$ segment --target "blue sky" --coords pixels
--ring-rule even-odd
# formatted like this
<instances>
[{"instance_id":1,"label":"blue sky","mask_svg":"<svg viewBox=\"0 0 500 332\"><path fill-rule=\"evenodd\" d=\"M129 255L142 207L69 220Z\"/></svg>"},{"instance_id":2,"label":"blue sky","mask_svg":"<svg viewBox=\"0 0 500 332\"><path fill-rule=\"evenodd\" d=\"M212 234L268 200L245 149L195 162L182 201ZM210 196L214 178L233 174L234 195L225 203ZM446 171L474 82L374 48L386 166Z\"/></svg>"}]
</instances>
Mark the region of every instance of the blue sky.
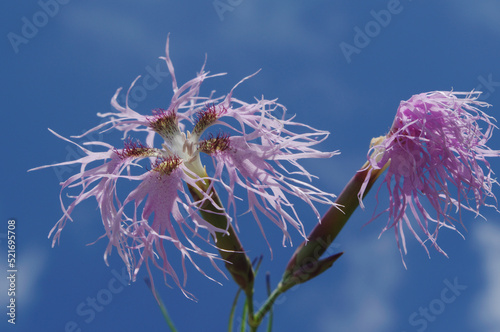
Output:
<instances>
[{"instance_id":1,"label":"blue sky","mask_svg":"<svg viewBox=\"0 0 500 332\"><path fill-rule=\"evenodd\" d=\"M171 38L171 53L178 81L185 82L199 70L207 54L207 68L211 73L228 72L205 83L206 92L216 89L219 94L226 93L240 79L261 69L260 73L237 89L237 98L247 100L263 95L269 99L277 98L297 120L332 133L328 140L320 145L323 150L339 150L343 153L328 160L303 162L320 180L315 182L320 188L337 194L364 160L370 139L387 132L400 102L417 93L435 90L484 90L484 100L493 105L487 112L499 119L500 91L500 5L496 0L464 1L361 1L327 2L242 0L200 1L107 1L39 1L3 3L2 17L2 87L4 103L2 137L4 155L1 167L0 231L1 251L5 257L7 222L11 217L17 221L17 325L12 327L2 312L1 331L63 331L72 324L84 331L166 331L166 326L156 305L142 279L128 286L122 276L123 263L113 254L108 268L102 258L106 241L87 246L104 232L94 200L81 204L63 233L60 245L53 248L46 235L60 217L59 183L76 169L50 169L27 173L29 168L80 157L74 147L50 134L48 127L64 136L77 135L99 123L96 113L111 111L109 101L118 87L127 88L138 75L154 77L150 88L135 92L135 109L142 113L167 105L171 95L171 83L162 60L168 32ZM416 241L410 241L405 271L391 231L377 238L385 220L381 218L362 228L374 208L373 192L366 199L367 209L356 211L331 250L346 252L333 269L307 284L294 288L281 298L275 310L275 331L487 331L497 331L500 324L500 215L491 208L482 211L488 222L464 213L465 240L453 232L440 232L440 242L450 258L431 250L431 260ZM161 285L161 275L156 275L159 290L180 331L224 331L236 285L210 270L223 287L190 270L187 289L198 297L198 303L186 299L178 289ZM270 271L272 281L277 282L294 248L281 248L281 234L269 222L265 228L273 248L273 261L254 221L244 218L240 219L241 239L252 258L264 254L263 271ZM6 277L0 280L0 302L3 312L8 301ZM263 300L264 279L262 274L257 279L257 301ZM445 304L440 297L451 287L456 291L454 300ZM99 296L106 303L93 310L87 300ZM304 210L304 223L309 231L314 225L314 217ZM356 38L357 30L368 30L369 40ZM490 147L500 149L499 135L494 135ZM430 318L424 319L420 312L431 305ZM213 3L228 5L227 10L219 13ZM500 161L493 160L492 168L500 173ZM356 51L345 53L345 44L356 47ZM120 143L114 136L97 137ZM2 270L6 270L6 257L0 259ZM301 241L299 233L293 234L297 246ZM381 17L381 9L392 14Z\"/></svg>"}]
</instances>

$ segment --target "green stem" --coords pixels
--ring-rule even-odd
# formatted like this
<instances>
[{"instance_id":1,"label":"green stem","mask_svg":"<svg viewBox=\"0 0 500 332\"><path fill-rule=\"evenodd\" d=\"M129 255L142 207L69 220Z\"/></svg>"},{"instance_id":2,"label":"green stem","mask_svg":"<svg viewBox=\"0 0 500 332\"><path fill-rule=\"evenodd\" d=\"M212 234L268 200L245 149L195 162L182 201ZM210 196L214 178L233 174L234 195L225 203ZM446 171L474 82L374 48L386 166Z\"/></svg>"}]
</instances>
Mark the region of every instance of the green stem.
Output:
<instances>
[{"instance_id":1,"label":"green stem","mask_svg":"<svg viewBox=\"0 0 500 332\"><path fill-rule=\"evenodd\" d=\"M297 249L289 262L285 273L282 280L292 275L308 262L314 261L318 261L323 254L338 235L355 210L359 205L359 201L358 194L368 174L370 174L369 181L363 195L364 198L380 175L388 165L381 169L372 169L367 161L361 169L351 179L335 201L336 205L331 207L308 236L308 240L303 242Z\"/></svg>"},{"instance_id":2,"label":"green stem","mask_svg":"<svg viewBox=\"0 0 500 332\"><path fill-rule=\"evenodd\" d=\"M231 274L236 283L247 293L253 289L254 273L250 260L246 254L240 241L234 229L229 221L223 213L225 212L219 209L206 199L199 209L201 216L212 225L217 228L227 230L227 233L215 232L215 244L219 251L220 256L224 259L226 268ZM199 188L188 186L192 197L197 201L202 200L205 196L201 193ZM219 198L214 188L208 193L217 206L222 206ZM209 183L199 181L199 186L205 193L209 187Z\"/></svg>"},{"instance_id":3,"label":"green stem","mask_svg":"<svg viewBox=\"0 0 500 332\"><path fill-rule=\"evenodd\" d=\"M272 305L271 308L269 310L269 316L267 332L271 332L272 331L273 317L273 312ZM269 271L266 275L266 285L267 295L270 296L271 294L271 285L270 278L270 274Z\"/></svg>"},{"instance_id":4,"label":"green stem","mask_svg":"<svg viewBox=\"0 0 500 332\"><path fill-rule=\"evenodd\" d=\"M351 179L336 200L336 205L332 206L327 212L309 235L308 240L303 242L296 250L289 262L281 281L268 298L264 304L254 316L253 322L256 326L260 325L261 321L268 311L270 311L277 297L295 285L309 280L325 270L320 266L328 264L327 269L342 254L340 253L320 261L320 258L340 232L348 220L359 205L359 201L358 194L368 174L370 174L369 181L363 195L364 198L380 175L384 172L388 164L381 169L372 169L367 161L362 167ZM310 275L306 272L311 270L311 264L320 267L314 270Z\"/></svg>"},{"instance_id":5,"label":"green stem","mask_svg":"<svg viewBox=\"0 0 500 332\"><path fill-rule=\"evenodd\" d=\"M247 289L246 292L246 303L248 311L248 323L250 327L250 331L253 332L257 331L257 329L260 323L256 325L255 326L254 317L254 310L253 295L254 291L253 286L251 289ZM263 256L259 256L261 257L257 260L254 260L253 265L255 265L255 274L257 274L260 268L262 261Z\"/></svg>"},{"instance_id":6,"label":"green stem","mask_svg":"<svg viewBox=\"0 0 500 332\"><path fill-rule=\"evenodd\" d=\"M247 303L248 314L249 320L249 324L251 328L251 331L254 331L253 327L254 327L253 321L254 315L253 295L253 286L252 289L247 292L246 291ZM259 326L255 326L255 331L256 329Z\"/></svg>"},{"instance_id":7,"label":"green stem","mask_svg":"<svg viewBox=\"0 0 500 332\"><path fill-rule=\"evenodd\" d=\"M239 287L234 298L230 313L229 320L228 332L233 332L234 316L237 304L238 299L242 289L240 288Z\"/></svg>"},{"instance_id":8,"label":"green stem","mask_svg":"<svg viewBox=\"0 0 500 332\"><path fill-rule=\"evenodd\" d=\"M159 306L163 316L169 327L172 332L177 332L177 331L173 323L164 304L157 291L152 288L151 282L148 277L144 279L148 287L152 292L158 305Z\"/></svg>"},{"instance_id":9,"label":"green stem","mask_svg":"<svg viewBox=\"0 0 500 332\"><path fill-rule=\"evenodd\" d=\"M253 321L256 327L258 327L261 323L264 317L267 313L267 312L271 310L274 303L279 296L284 292L282 286L281 288L281 284L279 284L277 288L270 294L266 301L259 310L254 316Z\"/></svg>"},{"instance_id":10,"label":"green stem","mask_svg":"<svg viewBox=\"0 0 500 332\"><path fill-rule=\"evenodd\" d=\"M248 313L248 310L247 301L245 301L245 305L244 303L242 318L240 332L246 332L246 321Z\"/></svg>"}]
</instances>

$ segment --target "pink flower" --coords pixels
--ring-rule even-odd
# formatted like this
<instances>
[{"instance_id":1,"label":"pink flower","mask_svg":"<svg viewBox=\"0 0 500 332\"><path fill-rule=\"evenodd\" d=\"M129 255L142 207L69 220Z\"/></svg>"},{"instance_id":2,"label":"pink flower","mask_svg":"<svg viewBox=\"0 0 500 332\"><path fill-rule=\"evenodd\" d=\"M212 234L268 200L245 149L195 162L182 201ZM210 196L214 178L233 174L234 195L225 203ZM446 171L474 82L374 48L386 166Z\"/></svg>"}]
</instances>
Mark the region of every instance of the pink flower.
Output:
<instances>
[{"instance_id":1,"label":"pink flower","mask_svg":"<svg viewBox=\"0 0 500 332\"><path fill-rule=\"evenodd\" d=\"M48 236L53 236L53 245L58 242L63 228L77 205L88 198L95 197L99 206L106 236L109 240L104 259L111 253L114 246L128 268L131 279L135 279L143 263L151 275L150 262L167 275L189 296L183 288L186 282L186 260L206 276L194 261L194 254L208 258L216 269L222 273L216 264L217 254L207 252L196 244L196 238L208 243L207 235L227 231L213 226L199 215L199 207L208 200L219 209L224 210L209 195L210 190L201 191L202 199L194 201L186 187L198 188L201 182L226 192L227 208L224 213L229 220L236 220L236 200L248 200L245 210L252 213L263 233L260 216L266 216L283 231L283 242L291 240L288 230L289 224L305 237L304 228L290 197L300 198L310 206L318 219L320 215L312 203L334 204L330 199L334 196L297 179L297 175L308 179L312 177L297 161L303 158L329 158L338 152L319 152L312 147L326 139L329 133L317 130L285 118L286 109L274 100L260 99L253 103L246 103L233 97L234 90L239 83L225 96L217 98L199 96L200 85L205 80L222 74L208 76L203 67L197 76L178 88L167 42L165 61L172 77L173 96L167 109L158 109L148 116L140 114L128 107L128 92L125 106L119 105L117 98L121 89L116 92L111 102L117 112L97 115L109 119L76 139L96 131L115 129L121 131L126 140L123 148L115 148L107 143L95 141L84 144L102 148L102 152L94 152L55 133L59 137L79 147L86 155L77 160L37 168L67 165L80 165L80 172L63 182L60 197L63 214ZM182 284L175 269L168 261L174 247L181 253L184 279ZM71 188L79 188L67 207L63 201L63 192ZM208 128L216 125L233 133L205 134ZM209 176L201 158L212 158L213 175ZM131 182L135 184L129 192L122 193L116 188ZM145 134L145 143L129 138L129 134ZM154 146L159 134L162 143ZM290 128L296 128L300 133L293 132ZM283 117L276 117L282 111Z\"/></svg>"},{"instance_id":2,"label":"pink flower","mask_svg":"<svg viewBox=\"0 0 500 332\"><path fill-rule=\"evenodd\" d=\"M459 214L459 222L462 226L461 213L463 209L472 211L479 215L479 208L485 204L488 197L495 198L492 188L496 181L492 176L493 173L486 158L500 156L500 151L490 149L486 145L495 127L492 123L494 119L477 108L491 105L477 100L478 92L465 93L436 91L412 96L410 100L401 102L390 132L384 137L375 140L369 154L369 165L374 169L388 168L385 178L377 193L384 187L389 191L389 207L371 220L388 211L388 221L382 232L393 227L399 249L403 249L406 255L406 247L404 225L428 251L424 243L428 241L433 248L446 255L436 243L440 228L445 227L457 231L455 219L449 216L454 207ZM363 195L364 189L362 187L359 197ZM423 234L424 240L420 237L419 233ZM409 214L413 216L411 222Z\"/></svg>"}]
</instances>

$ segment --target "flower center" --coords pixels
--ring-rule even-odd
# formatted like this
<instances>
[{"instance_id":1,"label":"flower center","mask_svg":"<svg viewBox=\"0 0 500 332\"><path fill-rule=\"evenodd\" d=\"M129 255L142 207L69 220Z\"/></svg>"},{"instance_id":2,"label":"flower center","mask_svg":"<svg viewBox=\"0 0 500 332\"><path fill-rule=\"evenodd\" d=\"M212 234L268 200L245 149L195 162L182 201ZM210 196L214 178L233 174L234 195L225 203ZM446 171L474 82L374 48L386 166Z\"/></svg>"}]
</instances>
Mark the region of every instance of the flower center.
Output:
<instances>
[{"instance_id":1,"label":"flower center","mask_svg":"<svg viewBox=\"0 0 500 332\"><path fill-rule=\"evenodd\" d=\"M229 135L224 134L220 134L215 137L211 134L208 139L200 141L200 137L206 129L215 123L220 116L226 112L226 109L211 105L201 112L198 115L192 132L182 132L179 124L179 120L175 110L169 110L157 109L153 110L153 116L148 119L150 128L160 135L165 141L162 145L166 155L164 159L172 158L181 160L189 170L199 176L206 177L206 171L200 160L199 151L203 152L207 154L212 154L226 150L229 146Z\"/></svg>"}]
</instances>

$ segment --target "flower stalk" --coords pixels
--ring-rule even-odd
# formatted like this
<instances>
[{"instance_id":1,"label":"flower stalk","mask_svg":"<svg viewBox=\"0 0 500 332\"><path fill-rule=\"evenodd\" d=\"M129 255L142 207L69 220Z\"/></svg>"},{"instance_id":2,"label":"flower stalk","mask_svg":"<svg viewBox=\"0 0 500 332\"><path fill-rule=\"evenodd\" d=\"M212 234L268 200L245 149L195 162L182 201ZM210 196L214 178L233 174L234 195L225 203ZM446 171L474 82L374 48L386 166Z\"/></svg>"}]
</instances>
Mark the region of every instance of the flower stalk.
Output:
<instances>
[{"instance_id":1,"label":"flower stalk","mask_svg":"<svg viewBox=\"0 0 500 332\"><path fill-rule=\"evenodd\" d=\"M203 201L202 205L198 208L202 218L218 229L224 229L228 233L216 232L212 236L221 257L225 262L225 266L239 287L246 292L244 293L253 292L254 273L250 258L246 255L242 245L235 231L223 210L221 210L222 204L214 188L210 185L208 181L198 181L197 185L202 187L201 190L210 192L208 194L218 207L213 204L210 200L203 200L205 196L200 192L199 188L188 185L188 188L195 202Z\"/></svg>"},{"instance_id":2,"label":"flower stalk","mask_svg":"<svg viewBox=\"0 0 500 332\"><path fill-rule=\"evenodd\" d=\"M295 285L309 280L320 274L330 267L339 258L342 253L334 255L323 260L319 259L335 239L350 217L359 205L362 198L366 195L377 179L381 175L388 165L379 169L372 168L367 161L356 174L351 179L337 198L334 205L330 208L308 236L307 241L304 241L296 250L289 262L278 288L289 289ZM363 197L358 197L358 194L363 186L366 186ZM364 183L367 177L369 177L368 183Z\"/></svg>"},{"instance_id":3,"label":"flower stalk","mask_svg":"<svg viewBox=\"0 0 500 332\"><path fill-rule=\"evenodd\" d=\"M315 129L286 116L286 108L275 100L259 99L248 103L233 97L236 87L253 75L243 78L227 94L217 97L200 95L201 84L206 80L223 74L208 75L204 64L197 76L178 87L167 41L165 61L172 79L172 98L167 108L154 109L151 114L142 114L129 107L129 94L138 78L130 86L123 106L116 101L122 88L117 90L111 101L115 111L97 115L107 120L77 138L96 132L113 130L122 132L125 143L122 149L100 141L85 142L87 148L52 131L57 137L78 147L83 153L80 158L32 169L73 165L79 165L79 171L61 183L60 197L63 215L49 233L55 246L77 205L94 196L100 209L104 235L109 240L104 255L105 262L114 249L126 265L131 281L135 280L142 266L149 272L147 282L171 329L176 330L154 286L150 267L155 266L175 283L187 298L196 299L184 289L187 279L185 263L190 262L203 276L215 281L196 264L195 256L208 260L218 272L225 276L216 261L222 259L235 282L246 295L243 317L255 332L279 296L290 288L310 280L326 271L342 256L342 252L322 257L355 211L380 175L387 171L380 188L389 189L389 205L382 213L388 213L388 221L382 232L394 228L401 255L406 252L404 228L408 229L428 252L427 244L445 254L437 244L438 232L442 227L458 231L450 212L453 208L475 212L478 217L480 206L492 206L485 200L496 199L492 188L498 183L486 158L500 157L500 150L492 150L485 144L491 139L495 120L479 108L491 106L479 100L479 93L433 91L413 96L400 104L392 126L387 135L372 140L366 163L353 176L338 197L313 186L303 179L311 181L313 176L299 164L301 159L334 157L339 151L322 152L313 147L327 139L329 132ZM260 217L264 217L283 232L282 244L292 243L291 229L300 233L304 241L294 252L276 288L271 292L268 278L267 300L258 311L254 311L254 281L260 262L254 268L233 226L239 216L250 212L270 248ZM310 207L319 222L308 236L292 198L301 200ZM219 253L207 252L195 243L194 237L211 244L202 232L209 232ZM183 279L169 261L170 251L176 249L181 254ZM132 189L126 194L117 193L123 181L132 182ZM330 208L321 219L315 203L327 204ZM236 200L248 200L246 213L239 213ZM213 164L213 173L208 176L203 158L210 158ZM223 127L216 136L207 129L213 126ZM224 192L224 206L214 187ZM436 212L428 212L424 203L428 203ZM146 136L144 145L135 135ZM234 314L235 302L230 317L230 330ZM155 146L157 136L163 141ZM241 330L245 331L247 326L243 322ZM76 193L63 195L68 190Z\"/></svg>"},{"instance_id":4,"label":"flower stalk","mask_svg":"<svg viewBox=\"0 0 500 332\"><path fill-rule=\"evenodd\" d=\"M177 332L177 329L176 329L174 324L160 296L156 290L152 287L151 281L147 276L144 280L147 286L151 291L153 294L158 305L167 324L168 325L171 332Z\"/></svg>"},{"instance_id":5,"label":"flower stalk","mask_svg":"<svg viewBox=\"0 0 500 332\"><path fill-rule=\"evenodd\" d=\"M319 275L331 267L336 260L342 256L342 252L333 255L323 259L320 258L335 239L350 217L378 178L385 170L389 166L389 162L383 168L373 168L368 161L355 174L337 198L335 202L308 236L307 240L302 243L296 250L289 262L282 278L278 285L270 295L266 301L252 319L253 326L259 326L267 312L271 310L274 303L279 296L292 287L310 280ZM362 197L358 197L361 188L365 188ZM372 145L380 139L379 137L372 140Z\"/></svg>"}]
</instances>

